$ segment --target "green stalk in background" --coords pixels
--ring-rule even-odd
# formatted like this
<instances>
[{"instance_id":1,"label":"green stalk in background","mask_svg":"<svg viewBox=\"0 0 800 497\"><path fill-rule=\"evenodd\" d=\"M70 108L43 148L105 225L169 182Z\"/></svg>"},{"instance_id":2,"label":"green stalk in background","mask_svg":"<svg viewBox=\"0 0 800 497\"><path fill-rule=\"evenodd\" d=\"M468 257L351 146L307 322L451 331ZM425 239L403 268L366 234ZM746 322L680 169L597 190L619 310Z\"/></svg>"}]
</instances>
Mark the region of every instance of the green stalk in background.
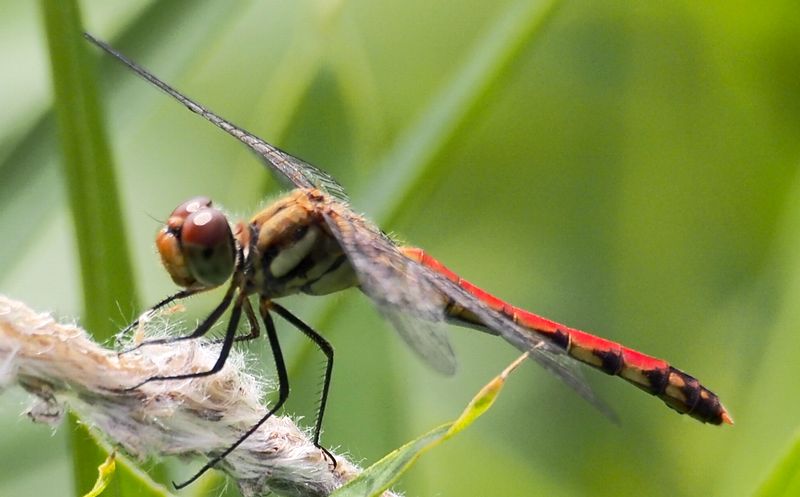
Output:
<instances>
[{"instance_id":1,"label":"green stalk in background","mask_svg":"<svg viewBox=\"0 0 800 497\"><path fill-rule=\"evenodd\" d=\"M79 254L84 306L83 319L85 328L92 331L98 341L106 340L114 334L113 318L132 314L136 294L109 148L101 121L101 113L93 76L82 34L79 9L75 0L42 0L41 4L48 41L58 126L63 157L62 164ZM80 495L92 487L103 452L90 438L85 427L76 425L73 418L73 427L69 428L71 435L76 492ZM110 494L123 495L116 485L109 489Z\"/></svg>"}]
</instances>

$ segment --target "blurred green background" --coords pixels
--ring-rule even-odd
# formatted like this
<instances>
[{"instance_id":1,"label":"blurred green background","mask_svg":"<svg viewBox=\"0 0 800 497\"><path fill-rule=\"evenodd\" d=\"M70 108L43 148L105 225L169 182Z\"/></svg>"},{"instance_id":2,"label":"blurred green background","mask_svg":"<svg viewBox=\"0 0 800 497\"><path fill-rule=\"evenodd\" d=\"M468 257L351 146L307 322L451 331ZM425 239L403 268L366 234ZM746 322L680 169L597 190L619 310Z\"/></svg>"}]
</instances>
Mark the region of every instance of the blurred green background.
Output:
<instances>
[{"instance_id":1,"label":"blurred green background","mask_svg":"<svg viewBox=\"0 0 800 497\"><path fill-rule=\"evenodd\" d=\"M733 427L704 426L616 379L586 370L595 391L618 411L623 424L616 426L532 363L515 374L495 407L470 430L425 456L397 486L409 495L608 496L751 495L789 446L798 426L800 360L800 185L796 174L800 153L800 10L796 1L753 3L675 1L655 3L564 1L538 24L549 4L530 1L274 1L239 2L185 1L81 4L86 27L221 115L333 173L352 194L355 207L414 245L422 246L465 277L520 306L663 358L699 378L722 398L737 424ZM61 174L42 17L34 3L5 1L0 18L0 292L65 319L81 320L79 268ZM280 190L258 162L242 146L94 51L103 98L141 302L152 304L175 289L154 254L156 222L191 195L206 194L243 218ZM325 298L289 298L285 304L323 332L336 346L337 360L323 442L366 464L430 428L455 417L474 393L516 355L512 348L481 334L453 329L461 367L455 378L441 378L415 358L356 290ZM28 401L22 391L8 390L0 398L0 495L69 495L71 472L62 429L55 434L19 415ZM294 331L282 326L294 384L288 411L312 420L323 362ZM191 301L187 321L204 315L214 298ZM122 313L111 318L120 328L132 316Z\"/></svg>"}]
</instances>

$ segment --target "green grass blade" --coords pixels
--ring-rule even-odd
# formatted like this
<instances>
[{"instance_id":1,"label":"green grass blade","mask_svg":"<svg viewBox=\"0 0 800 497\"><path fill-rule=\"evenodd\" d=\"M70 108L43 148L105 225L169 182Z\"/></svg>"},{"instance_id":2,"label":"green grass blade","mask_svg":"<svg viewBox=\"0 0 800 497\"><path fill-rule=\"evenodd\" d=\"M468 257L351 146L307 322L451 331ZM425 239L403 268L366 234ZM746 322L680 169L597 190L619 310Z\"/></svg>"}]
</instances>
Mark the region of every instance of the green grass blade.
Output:
<instances>
[{"instance_id":1,"label":"green grass blade","mask_svg":"<svg viewBox=\"0 0 800 497\"><path fill-rule=\"evenodd\" d=\"M116 453L112 453L98 468L98 478L95 484L91 490L82 497L97 497L104 492L116 472Z\"/></svg>"},{"instance_id":2,"label":"green grass blade","mask_svg":"<svg viewBox=\"0 0 800 497\"><path fill-rule=\"evenodd\" d=\"M113 336L112 316L118 316L120 303L124 314L132 314L135 292L112 165L104 130L93 76L83 38L78 7L74 1L41 0L50 56L57 121L63 158L62 162L80 260L84 305L84 325L101 341ZM80 496L92 487L96 478L96 467L105 457L104 450L94 443L80 424L70 432L76 493ZM124 496L123 486L115 485L106 494Z\"/></svg>"},{"instance_id":3,"label":"green grass blade","mask_svg":"<svg viewBox=\"0 0 800 497\"><path fill-rule=\"evenodd\" d=\"M390 453L382 459L367 469L358 477L332 494L331 497L368 497L379 495L385 490L413 465L413 464L423 453L444 440L452 425L446 424L436 428Z\"/></svg>"},{"instance_id":4,"label":"green grass blade","mask_svg":"<svg viewBox=\"0 0 800 497\"><path fill-rule=\"evenodd\" d=\"M435 159L470 120L493 86L499 83L526 44L539 32L559 4L556 0L533 2L529 0L517 0L500 14L451 80L444 85L418 120L402 134L377 167L365 188L353 193L358 204L370 209L370 216L380 223L391 224L411 194L416 194L423 183L432 184L432 175L441 176L451 165L438 164L434 169Z\"/></svg>"},{"instance_id":5,"label":"green grass blade","mask_svg":"<svg viewBox=\"0 0 800 497\"><path fill-rule=\"evenodd\" d=\"M42 0L50 52L58 126L63 154L63 168L79 251L85 310L84 324L98 340L104 340L112 336L115 330L109 318L119 315L118 303L123 306L122 313L130 314L135 292L130 261L110 153L101 119L101 114L91 66L88 60L87 47L83 39L76 5L70 1Z\"/></svg>"},{"instance_id":6,"label":"green grass blade","mask_svg":"<svg viewBox=\"0 0 800 497\"><path fill-rule=\"evenodd\" d=\"M149 477L127 458L118 454L116 458L116 467L101 495L105 497L170 497L174 495L166 488L152 481ZM91 469L91 478L87 477L80 482L76 482L83 486L76 487L76 495L83 496L96 486L98 468L108 456L111 451L88 430L82 429L75 433L72 439L72 443L81 443L84 447L83 452L88 458L86 465ZM72 423L78 422L74 415L70 415Z\"/></svg>"},{"instance_id":7,"label":"green grass blade","mask_svg":"<svg viewBox=\"0 0 800 497\"><path fill-rule=\"evenodd\" d=\"M787 454L774 467L772 472L764 483L755 494L756 497L787 497L800 495L800 435L795 437L792 446Z\"/></svg>"},{"instance_id":8,"label":"green grass blade","mask_svg":"<svg viewBox=\"0 0 800 497\"><path fill-rule=\"evenodd\" d=\"M370 497L379 495L401 477L422 454L440 444L468 427L491 407L499 395L510 373L529 356L525 353L507 367L501 374L494 378L477 393L455 421L438 427L392 452L370 467L365 470L356 478L332 494L331 497Z\"/></svg>"}]
</instances>

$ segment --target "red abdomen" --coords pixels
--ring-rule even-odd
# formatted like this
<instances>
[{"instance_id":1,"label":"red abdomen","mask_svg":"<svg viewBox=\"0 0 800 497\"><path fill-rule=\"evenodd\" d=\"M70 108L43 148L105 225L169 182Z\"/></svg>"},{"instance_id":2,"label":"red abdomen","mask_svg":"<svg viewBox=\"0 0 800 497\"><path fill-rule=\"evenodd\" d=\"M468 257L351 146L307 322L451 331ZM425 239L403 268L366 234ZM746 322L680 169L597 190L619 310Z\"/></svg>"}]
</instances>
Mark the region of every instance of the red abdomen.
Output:
<instances>
[{"instance_id":1,"label":"red abdomen","mask_svg":"<svg viewBox=\"0 0 800 497\"><path fill-rule=\"evenodd\" d=\"M412 247L401 247L404 254L458 285L478 300L505 318L565 351L569 356L608 374L618 376L647 392L660 398L671 408L680 413L689 415L703 422L718 425L724 423L733 424L732 419L716 395L687 373L671 366L668 362L625 347L617 343L555 322L509 304L470 283L457 275L421 249ZM472 326L486 327L479 318L456 302L447 306L447 314L457 322ZM501 335L500 330L487 330Z\"/></svg>"}]
</instances>

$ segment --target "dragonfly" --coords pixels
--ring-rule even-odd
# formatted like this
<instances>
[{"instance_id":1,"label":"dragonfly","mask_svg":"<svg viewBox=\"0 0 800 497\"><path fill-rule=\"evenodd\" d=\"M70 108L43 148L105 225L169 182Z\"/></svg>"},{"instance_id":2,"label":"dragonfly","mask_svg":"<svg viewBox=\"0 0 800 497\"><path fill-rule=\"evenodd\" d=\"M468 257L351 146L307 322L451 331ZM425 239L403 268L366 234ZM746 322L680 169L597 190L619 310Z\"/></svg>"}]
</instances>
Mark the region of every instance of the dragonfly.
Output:
<instances>
[{"instance_id":1,"label":"dragonfly","mask_svg":"<svg viewBox=\"0 0 800 497\"><path fill-rule=\"evenodd\" d=\"M107 44L86 33L86 38L144 79L250 148L278 178L292 189L246 221L232 223L206 196L185 200L171 214L155 240L164 267L181 290L152 306L143 316L188 297L229 284L221 301L189 335L147 340L136 346L201 338L231 309L217 361L208 371L149 378L131 389L152 381L176 380L211 375L222 369L234 343L259 337L261 317L279 377L278 399L260 421L210 461L189 480L175 487L183 488L225 458L284 404L290 392L288 376L272 314L279 316L311 339L327 358L313 441L336 466L336 460L319 442L333 371L334 348L323 336L274 300L293 294L324 295L355 287L361 290L423 361L444 374L454 374L456 361L447 330L450 324L472 328L501 338L523 352L566 383L591 404L613 418L613 411L595 396L578 367L581 363L622 379L659 398L671 409L711 425L733 424L732 418L715 394L690 375L662 360L601 337L563 325L512 305L462 278L421 248L401 245L351 208L345 189L328 173L284 151L224 119L167 84ZM243 312L249 324L249 334L236 334ZM258 297L258 316L249 297ZM137 319L127 329L137 326Z\"/></svg>"}]
</instances>

